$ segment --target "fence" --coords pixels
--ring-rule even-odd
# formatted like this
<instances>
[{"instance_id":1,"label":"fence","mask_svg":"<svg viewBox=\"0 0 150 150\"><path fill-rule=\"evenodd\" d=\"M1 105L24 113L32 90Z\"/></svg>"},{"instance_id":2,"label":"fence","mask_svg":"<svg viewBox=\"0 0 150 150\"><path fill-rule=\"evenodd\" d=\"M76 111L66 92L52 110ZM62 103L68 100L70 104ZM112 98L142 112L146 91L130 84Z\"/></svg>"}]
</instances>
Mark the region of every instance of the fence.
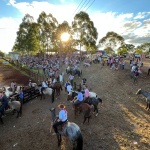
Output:
<instances>
[{"instance_id":1,"label":"fence","mask_svg":"<svg viewBox=\"0 0 150 150\"><path fill-rule=\"evenodd\" d=\"M24 103L29 101L39 96L40 94L39 90L38 90L33 87L23 90L23 96L24 94L23 103ZM20 101L19 95L20 94L16 93L12 95L11 94L10 99L14 99L15 100Z\"/></svg>"},{"instance_id":2,"label":"fence","mask_svg":"<svg viewBox=\"0 0 150 150\"><path fill-rule=\"evenodd\" d=\"M4 58L2 59L6 61L7 61L12 65L19 69L21 71L22 71L28 75L31 79L37 83L40 81L41 83L41 81L45 81L46 80L48 76L46 74L44 75L45 74L40 74L39 71L35 72L33 70L26 67L23 67L21 63L20 65L18 61L14 61L8 60Z\"/></svg>"}]
</instances>

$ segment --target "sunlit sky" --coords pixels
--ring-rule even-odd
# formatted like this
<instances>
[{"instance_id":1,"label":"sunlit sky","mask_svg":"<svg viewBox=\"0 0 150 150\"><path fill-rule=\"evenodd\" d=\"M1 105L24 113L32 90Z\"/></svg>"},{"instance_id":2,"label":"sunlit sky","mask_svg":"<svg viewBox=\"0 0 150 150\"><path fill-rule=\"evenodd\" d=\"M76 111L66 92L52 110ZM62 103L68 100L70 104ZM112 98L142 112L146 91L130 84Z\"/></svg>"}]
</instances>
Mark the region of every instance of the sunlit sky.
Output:
<instances>
[{"instance_id":1,"label":"sunlit sky","mask_svg":"<svg viewBox=\"0 0 150 150\"><path fill-rule=\"evenodd\" d=\"M18 29L24 15L28 13L33 16L36 22L39 15L44 10L47 14L50 13L57 19L60 24L64 21L68 21L70 25L76 13L79 13L80 11L84 11L88 13L95 26L97 29L99 35L98 40L105 36L108 31L113 31L119 34L125 38L125 42L133 44L136 46L146 42L150 42L150 0L33 0L35 1L29 0L0 0L0 50L6 53L10 52L14 44L16 37L16 33Z\"/></svg>"}]
</instances>

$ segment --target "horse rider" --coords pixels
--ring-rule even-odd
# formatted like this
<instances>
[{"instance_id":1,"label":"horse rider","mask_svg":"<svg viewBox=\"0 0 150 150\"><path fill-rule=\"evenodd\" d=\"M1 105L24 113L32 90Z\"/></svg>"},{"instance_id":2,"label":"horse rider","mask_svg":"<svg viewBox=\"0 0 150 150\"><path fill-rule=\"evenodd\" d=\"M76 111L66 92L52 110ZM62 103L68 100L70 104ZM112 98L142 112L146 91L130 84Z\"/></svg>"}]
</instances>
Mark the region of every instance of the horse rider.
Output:
<instances>
[{"instance_id":1,"label":"horse rider","mask_svg":"<svg viewBox=\"0 0 150 150\"><path fill-rule=\"evenodd\" d=\"M41 91L42 95L45 88L46 89L48 87L45 81L42 81L42 86Z\"/></svg>"},{"instance_id":2,"label":"horse rider","mask_svg":"<svg viewBox=\"0 0 150 150\"><path fill-rule=\"evenodd\" d=\"M73 73L75 74L77 70L78 66L76 64L73 69Z\"/></svg>"},{"instance_id":3,"label":"horse rider","mask_svg":"<svg viewBox=\"0 0 150 150\"><path fill-rule=\"evenodd\" d=\"M32 87L32 80L29 80L29 85L28 83L29 87Z\"/></svg>"},{"instance_id":4,"label":"horse rider","mask_svg":"<svg viewBox=\"0 0 150 150\"><path fill-rule=\"evenodd\" d=\"M53 124L53 128L56 134L58 133L58 131L57 127L61 125L62 125L67 122L68 119L67 112L65 105L61 104L59 105L58 106L59 110L60 109L59 113L59 117L57 121Z\"/></svg>"},{"instance_id":5,"label":"horse rider","mask_svg":"<svg viewBox=\"0 0 150 150\"><path fill-rule=\"evenodd\" d=\"M72 87L70 83L71 82L68 82L67 89L68 95L70 93L73 88Z\"/></svg>"},{"instance_id":6,"label":"horse rider","mask_svg":"<svg viewBox=\"0 0 150 150\"><path fill-rule=\"evenodd\" d=\"M12 81L10 87L12 88L12 92L16 91L15 90L15 83L16 82Z\"/></svg>"},{"instance_id":7,"label":"horse rider","mask_svg":"<svg viewBox=\"0 0 150 150\"><path fill-rule=\"evenodd\" d=\"M1 115L4 116L4 110L7 108L8 104L8 99L4 93L2 92L0 92L0 99L1 103L0 110Z\"/></svg>"},{"instance_id":8,"label":"horse rider","mask_svg":"<svg viewBox=\"0 0 150 150\"><path fill-rule=\"evenodd\" d=\"M87 86L87 85L84 84L83 86L84 92L84 101L88 100L89 96L89 90Z\"/></svg>"},{"instance_id":9,"label":"horse rider","mask_svg":"<svg viewBox=\"0 0 150 150\"><path fill-rule=\"evenodd\" d=\"M73 102L73 107L74 107L81 104L83 101L83 95L80 89L78 89L78 95L74 97L74 99L70 102Z\"/></svg>"}]
</instances>

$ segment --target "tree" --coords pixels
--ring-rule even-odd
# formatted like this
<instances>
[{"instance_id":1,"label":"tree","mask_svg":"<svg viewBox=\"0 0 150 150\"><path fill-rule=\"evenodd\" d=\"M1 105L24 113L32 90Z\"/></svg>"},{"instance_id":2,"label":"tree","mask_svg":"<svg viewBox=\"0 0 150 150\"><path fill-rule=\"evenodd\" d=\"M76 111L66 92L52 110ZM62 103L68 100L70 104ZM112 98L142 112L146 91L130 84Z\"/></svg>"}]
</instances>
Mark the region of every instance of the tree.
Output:
<instances>
[{"instance_id":1,"label":"tree","mask_svg":"<svg viewBox=\"0 0 150 150\"><path fill-rule=\"evenodd\" d=\"M137 54L142 54L143 50L139 48L137 48L135 52Z\"/></svg>"},{"instance_id":2,"label":"tree","mask_svg":"<svg viewBox=\"0 0 150 150\"><path fill-rule=\"evenodd\" d=\"M73 35L74 41L75 39L75 46L79 46L80 48L80 53L81 51L81 47L85 48L87 52L88 51L96 51L96 43L98 36L97 30L94 26L94 24L91 20L89 16L86 12L81 11L81 12L75 15L74 20L72 23Z\"/></svg>"},{"instance_id":3,"label":"tree","mask_svg":"<svg viewBox=\"0 0 150 150\"><path fill-rule=\"evenodd\" d=\"M5 53L0 50L0 56L3 57L5 56Z\"/></svg>"},{"instance_id":4,"label":"tree","mask_svg":"<svg viewBox=\"0 0 150 150\"><path fill-rule=\"evenodd\" d=\"M128 53L128 51L126 47L124 46L123 46L119 48L117 52L119 55L126 54Z\"/></svg>"},{"instance_id":5,"label":"tree","mask_svg":"<svg viewBox=\"0 0 150 150\"><path fill-rule=\"evenodd\" d=\"M111 54L111 56L114 52L112 48L111 47L107 47L103 50L105 50L107 54Z\"/></svg>"},{"instance_id":6,"label":"tree","mask_svg":"<svg viewBox=\"0 0 150 150\"><path fill-rule=\"evenodd\" d=\"M15 45L13 47L13 51L17 51L23 53L28 53L30 52L28 47L28 43L29 41L28 36L27 36L30 29L31 25L34 21L33 17L28 14L26 14L22 20L22 22L19 27L19 31L17 33L17 39L16 37Z\"/></svg>"},{"instance_id":7,"label":"tree","mask_svg":"<svg viewBox=\"0 0 150 150\"><path fill-rule=\"evenodd\" d=\"M27 35L28 43L28 51L32 54L37 54L35 53L39 52L40 48L40 42L39 31L39 27L37 23L32 23L29 30Z\"/></svg>"},{"instance_id":8,"label":"tree","mask_svg":"<svg viewBox=\"0 0 150 150\"><path fill-rule=\"evenodd\" d=\"M100 38L99 44L104 47L109 47L113 50L114 50L115 53L115 49L116 49L124 44L124 38L118 34L114 32L108 32L105 37L104 36L101 40Z\"/></svg>"},{"instance_id":9,"label":"tree","mask_svg":"<svg viewBox=\"0 0 150 150\"><path fill-rule=\"evenodd\" d=\"M69 22L65 21L61 24L59 24L57 29L55 33L54 39L53 39L57 44L57 51L59 49L60 50L59 52L60 54L60 51L63 52L63 53L67 53L69 49L70 48L71 48L72 41L71 43L72 39L72 37L71 28L68 23ZM65 42L62 41L61 36L63 33L68 33L70 36L69 40Z\"/></svg>"},{"instance_id":10,"label":"tree","mask_svg":"<svg viewBox=\"0 0 150 150\"><path fill-rule=\"evenodd\" d=\"M52 33L56 32L56 30L58 26L58 22L55 17L54 18L52 14L48 14L48 15L43 11L39 16L37 20L38 23L40 28L39 27L40 41L41 51L45 52L52 48L53 43L52 38L53 40L53 36L54 34Z\"/></svg>"},{"instance_id":11,"label":"tree","mask_svg":"<svg viewBox=\"0 0 150 150\"><path fill-rule=\"evenodd\" d=\"M144 53L145 51L146 54L150 54L150 43L144 43L139 46L137 46L137 48L142 49Z\"/></svg>"}]
</instances>

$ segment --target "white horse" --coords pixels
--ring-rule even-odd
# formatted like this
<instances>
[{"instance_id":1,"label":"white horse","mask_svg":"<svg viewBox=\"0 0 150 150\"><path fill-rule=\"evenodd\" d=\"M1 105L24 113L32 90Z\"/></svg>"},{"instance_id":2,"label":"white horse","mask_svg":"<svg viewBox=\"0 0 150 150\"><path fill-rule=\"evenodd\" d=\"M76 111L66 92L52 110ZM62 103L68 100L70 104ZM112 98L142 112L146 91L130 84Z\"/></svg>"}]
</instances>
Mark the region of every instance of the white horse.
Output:
<instances>
[{"instance_id":1,"label":"white horse","mask_svg":"<svg viewBox=\"0 0 150 150\"><path fill-rule=\"evenodd\" d=\"M3 86L2 91L4 91L7 98L9 98L12 94L13 96L13 91L8 90L11 88L9 87L4 87Z\"/></svg>"},{"instance_id":2,"label":"white horse","mask_svg":"<svg viewBox=\"0 0 150 150\"><path fill-rule=\"evenodd\" d=\"M22 105L20 101L11 101L11 100L8 102L8 106L11 108L7 110L5 110L6 113L13 112L14 115L15 111L17 112L17 119L20 115L21 118L22 112ZM2 124L4 123L3 120L1 113L0 115L0 120Z\"/></svg>"},{"instance_id":3,"label":"white horse","mask_svg":"<svg viewBox=\"0 0 150 150\"><path fill-rule=\"evenodd\" d=\"M41 95L41 99L42 99L43 95L45 99L45 95L49 95L52 96L52 104L54 101L54 90L53 89L48 87L46 88L41 92L42 87L37 85L35 82L35 89L38 89Z\"/></svg>"},{"instance_id":4,"label":"white horse","mask_svg":"<svg viewBox=\"0 0 150 150\"><path fill-rule=\"evenodd\" d=\"M94 92L89 92L89 97L91 97L89 98L98 97L96 93ZM68 95L72 95L73 92L78 93L77 91L73 91L71 90Z\"/></svg>"}]
</instances>

